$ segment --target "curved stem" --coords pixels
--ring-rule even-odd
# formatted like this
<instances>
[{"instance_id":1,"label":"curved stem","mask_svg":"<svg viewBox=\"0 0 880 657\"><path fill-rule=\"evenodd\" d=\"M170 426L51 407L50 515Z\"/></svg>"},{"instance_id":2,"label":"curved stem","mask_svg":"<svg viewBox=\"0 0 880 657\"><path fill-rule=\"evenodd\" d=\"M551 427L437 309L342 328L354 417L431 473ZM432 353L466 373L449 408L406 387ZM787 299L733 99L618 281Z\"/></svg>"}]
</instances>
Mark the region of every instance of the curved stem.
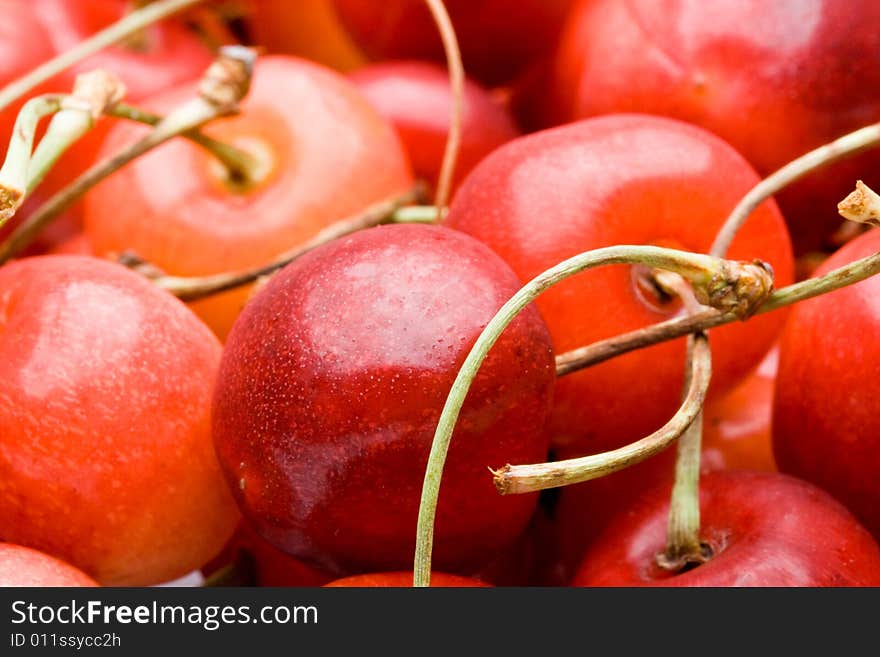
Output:
<instances>
[{"instance_id":1,"label":"curved stem","mask_svg":"<svg viewBox=\"0 0 880 657\"><path fill-rule=\"evenodd\" d=\"M357 215L338 221L321 231L307 242L286 252L268 264L240 271L195 277L179 277L162 274L151 277L156 284L183 300L191 301L249 284L264 276L271 274L308 252L326 243L359 230L394 220L396 212L407 204L417 201L424 196L424 186L419 185L404 193L376 203ZM139 267L145 263L139 262Z\"/></svg>"},{"instance_id":2,"label":"curved stem","mask_svg":"<svg viewBox=\"0 0 880 657\"><path fill-rule=\"evenodd\" d=\"M205 74L198 97L183 104L168 115L147 135L121 152L96 164L39 208L0 247L0 263L5 262L30 243L41 230L95 185L136 158L176 136L191 131L216 118L230 114L236 110L237 103L247 90L247 78L252 68L251 53L241 49L224 49Z\"/></svg>"},{"instance_id":3,"label":"curved stem","mask_svg":"<svg viewBox=\"0 0 880 657\"><path fill-rule=\"evenodd\" d=\"M493 480L496 488L501 495L520 494L569 485L602 477L621 470L655 455L664 450L687 430L699 417L711 377L711 361L708 343L705 334L698 333L694 339L694 355L689 372L687 393L681 406L665 425L650 435L626 446L607 452L571 459L546 463L522 465L507 465L493 472Z\"/></svg>"},{"instance_id":4,"label":"curved stem","mask_svg":"<svg viewBox=\"0 0 880 657\"><path fill-rule=\"evenodd\" d=\"M197 4L204 0L158 0L158 1L130 13L115 23L78 44L73 48L44 63L0 90L0 110L4 109L13 102L39 85L98 51L123 40L159 20Z\"/></svg>"},{"instance_id":5,"label":"curved stem","mask_svg":"<svg viewBox=\"0 0 880 657\"><path fill-rule=\"evenodd\" d=\"M12 135L3 165L0 169L0 226L13 216L25 198L28 187L28 170L30 165L37 126L42 118L59 111L64 95L52 94L37 97L28 101L22 108L17 117Z\"/></svg>"},{"instance_id":6,"label":"curved stem","mask_svg":"<svg viewBox=\"0 0 880 657\"><path fill-rule=\"evenodd\" d=\"M694 315L685 315L639 329L561 354L556 359L557 376L563 376L610 359L624 353L681 337L697 331L703 331L742 319L735 314L707 308ZM763 314L864 280L880 272L880 252L853 262L830 272L821 277L805 280L775 291L755 310L755 314Z\"/></svg>"},{"instance_id":7,"label":"curved stem","mask_svg":"<svg viewBox=\"0 0 880 657\"><path fill-rule=\"evenodd\" d=\"M93 127L95 122L110 108L120 101L125 92L125 87L118 77L101 70L94 70L77 76L72 93L62 100L60 111L54 115L29 164L27 194L32 193L62 154L74 143Z\"/></svg>"},{"instance_id":8,"label":"curved stem","mask_svg":"<svg viewBox=\"0 0 880 657\"><path fill-rule=\"evenodd\" d=\"M450 126L435 195L435 205L442 210L447 205L451 192L451 187L462 136L463 101L465 75L459 46L452 22L442 0L425 0L438 28L445 52L450 79L453 102L450 114Z\"/></svg>"},{"instance_id":9,"label":"curved stem","mask_svg":"<svg viewBox=\"0 0 880 657\"><path fill-rule=\"evenodd\" d=\"M414 586L429 586L434 523L442 473L453 430L468 390L488 352L504 330L520 312L546 290L572 275L597 266L612 264L640 264L673 271L682 275L704 296L712 298L707 292L717 286L719 279L740 268L752 266L726 261L703 255L649 246L615 246L582 253L561 263L532 279L502 306L476 340L458 373L444 405L434 437L425 474L419 510L414 567Z\"/></svg>"},{"instance_id":10,"label":"curved stem","mask_svg":"<svg viewBox=\"0 0 880 657\"><path fill-rule=\"evenodd\" d=\"M807 174L824 166L874 147L880 144L880 123L876 123L855 131L805 154L785 165L761 181L744 196L728 218L716 237L710 250L711 254L721 257L727 252L738 231L751 213L763 202L785 187Z\"/></svg>"},{"instance_id":11,"label":"curved stem","mask_svg":"<svg viewBox=\"0 0 880 657\"><path fill-rule=\"evenodd\" d=\"M191 130L180 135L205 149L219 161L226 168L231 179L248 180L255 177L253 172L259 170L259 165L250 154L236 147L208 136L198 130ZM107 111L108 116L129 120L156 127L165 117L125 104L118 104Z\"/></svg>"}]
</instances>

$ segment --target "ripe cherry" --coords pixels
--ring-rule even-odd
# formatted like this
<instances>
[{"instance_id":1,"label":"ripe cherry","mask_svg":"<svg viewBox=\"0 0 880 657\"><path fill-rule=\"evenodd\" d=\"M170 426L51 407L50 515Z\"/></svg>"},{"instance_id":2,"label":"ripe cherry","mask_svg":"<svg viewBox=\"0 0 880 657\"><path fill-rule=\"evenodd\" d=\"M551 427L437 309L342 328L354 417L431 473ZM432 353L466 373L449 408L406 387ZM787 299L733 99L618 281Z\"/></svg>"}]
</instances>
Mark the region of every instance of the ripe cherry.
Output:
<instances>
[{"instance_id":1,"label":"ripe cherry","mask_svg":"<svg viewBox=\"0 0 880 657\"><path fill-rule=\"evenodd\" d=\"M880 315L877 310L880 297L880 278L873 277L859 283L796 305L787 322L783 335L773 414L773 450L780 470L808 480L827 490L854 512L875 536L880 537L880 488L877 483L880 470L880 413L878 409L880 354ZM820 266L815 275L821 275L852 261L880 251L880 232L870 231L843 247Z\"/></svg>"},{"instance_id":2,"label":"ripe cherry","mask_svg":"<svg viewBox=\"0 0 880 657\"><path fill-rule=\"evenodd\" d=\"M359 572L404 569L412 566L417 515L426 462L440 412L458 370L483 327L520 285L511 270L485 246L461 233L432 225L393 225L366 230L315 249L279 272L247 305L229 336L222 360L214 403L214 441L227 479L245 516L262 536L289 554L335 571ZM531 306L506 330L479 371L460 416L445 467L434 536L434 565L441 570L471 574L512 542L525 527L535 507L536 495L501 497L495 491L487 467L496 463L542 461L548 454L544 428L555 377L549 334L537 311Z\"/></svg>"},{"instance_id":3,"label":"ripe cherry","mask_svg":"<svg viewBox=\"0 0 880 657\"><path fill-rule=\"evenodd\" d=\"M0 539L38 549L69 562L105 585L139 585L166 582L198 568L221 549L240 518L214 455L210 433L210 401L221 348L213 334L183 304L138 275L118 265L90 257L58 255L21 259L0 268L0 377L4 381L0 411Z\"/></svg>"},{"instance_id":4,"label":"ripe cherry","mask_svg":"<svg viewBox=\"0 0 880 657\"><path fill-rule=\"evenodd\" d=\"M544 111L543 125L614 112L644 112L674 117L701 125L733 144L764 176L807 151L879 119L880 109L880 70L868 54L880 50L880 33L874 28L880 20L880 4L872 0L806 0L795 3L767 3L760 0L683 0L669 4L649 0L581 0L571 11L546 85L538 87L536 102ZM849 192L854 179L877 172L880 159L875 153L828 168L805 178L778 196L799 252L818 246L840 223L835 204Z\"/></svg>"},{"instance_id":5,"label":"ripe cherry","mask_svg":"<svg viewBox=\"0 0 880 657\"><path fill-rule=\"evenodd\" d=\"M702 478L700 492L701 536L711 555L708 561L691 569L676 573L659 568L655 559L665 548L670 486L660 487L614 521L586 554L581 567L571 584L578 586L721 586L773 587L788 586L880 586L880 548L868 532L851 513L822 490L806 482L779 473L714 472Z\"/></svg>"},{"instance_id":6,"label":"ripe cherry","mask_svg":"<svg viewBox=\"0 0 880 657\"><path fill-rule=\"evenodd\" d=\"M572 0L519 0L515 3L498 0L444 0L457 35L466 71L477 79L492 85L510 81L535 61L553 49ZM369 55L378 60L418 58L444 62L445 56L438 30L423 0L389 0L379 3L360 0L334 0L339 16L358 44Z\"/></svg>"},{"instance_id":7,"label":"ripe cherry","mask_svg":"<svg viewBox=\"0 0 880 657\"><path fill-rule=\"evenodd\" d=\"M203 149L179 138L156 149L119 171L96 187L86 199L86 232L98 256L131 250L170 274L187 276L224 272L264 264L285 251L309 239L328 224L362 210L369 205L406 190L413 184L408 163L395 131L341 74L294 57L270 56L257 61L251 88L239 116L211 123L205 132L248 151L260 163L252 181L231 181L224 169ZM195 302L192 307L223 339L248 296L247 287ZM109 154L144 135L143 126L122 124L114 128L104 146ZM173 107L192 95L190 87L171 92L151 104L159 108Z\"/></svg>"},{"instance_id":8,"label":"ripe cherry","mask_svg":"<svg viewBox=\"0 0 880 657\"><path fill-rule=\"evenodd\" d=\"M450 128L450 113L454 102L450 86L449 76L445 69L435 64L415 61L391 61L370 65L357 70L349 75L367 99L394 125L402 139L417 177L427 180L436 187ZM519 132L505 107L485 89L471 80L466 80L463 99L462 133L453 183L454 189L481 159L506 142L518 136Z\"/></svg>"},{"instance_id":9,"label":"ripe cherry","mask_svg":"<svg viewBox=\"0 0 880 657\"><path fill-rule=\"evenodd\" d=\"M578 252L619 244L653 244L706 253L721 225L738 201L759 179L752 169L729 145L704 130L678 121L644 115L609 115L521 137L494 151L473 170L455 195L445 224L480 239L494 249L524 281ZM684 339L640 350L561 378L557 385L551 426L554 443L571 455L593 453L622 446L659 428L680 405L685 353ZM606 267L575 276L542 295L536 302L553 335L557 354L683 313L679 304L657 295L643 271L630 267ZM721 394L742 378L761 360L780 330L783 314L769 314L712 331L714 395ZM767 202L750 218L733 243L729 256L736 259L763 259L774 267L778 287L791 281L793 265L786 227L774 203Z\"/></svg>"},{"instance_id":10,"label":"ripe cherry","mask_svg":"<svg viewBox=\"0 0 880 657\"><path fill-rule=\"evenodd\" d=\"M17 545L6 543L0 543L0 587L97 587L98 583L81 571L66 563L39 551Z\"/></svg>"}]
</instances>

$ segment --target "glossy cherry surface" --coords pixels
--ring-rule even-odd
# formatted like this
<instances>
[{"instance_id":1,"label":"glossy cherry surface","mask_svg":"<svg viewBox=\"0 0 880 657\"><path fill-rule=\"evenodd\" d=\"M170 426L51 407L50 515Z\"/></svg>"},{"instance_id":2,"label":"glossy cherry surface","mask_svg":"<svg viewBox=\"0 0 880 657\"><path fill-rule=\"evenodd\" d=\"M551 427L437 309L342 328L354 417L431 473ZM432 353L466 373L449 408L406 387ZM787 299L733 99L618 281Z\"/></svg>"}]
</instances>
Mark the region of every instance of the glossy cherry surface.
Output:
<instances>
[{"instance_id":1,"label":"glossy cherry surface","mask_svg":"<svg viewBox=\"0 0 880 657\"><path fill-rule=\"evenodd\" d=\"M675 575L656 566L655 558L665 547L670 488L666 486L656 490L614 521L587 553L572 584L578 586L634 586L781 587L880 586L880 548L868 532L849 511L816 486L780 473L718 472L703 476L700 490L701 538L711 548L713 555L706 563Z\"/></svg>"},{"instance_id":2,"label":"glossy cherry surface","mask_svg":"<svg viewBox=\"0 0 880 657\"><path fill-rule=\"evenodd\" d=\"M221 474L210 436L210 401L221 348L215 337L183 304L138 275L118 265L88 257L58 255L22 259L0 268L0 377L4 381L0 409L0 539L42 550L78 567L105 585L143 585L168 581L196 569L222 548L240 518Z\"/></svg>"},{"instance_id":3,"label":"glossy cherry surface","mask_svg":"<svg viewBox=\"0 0 880 657\"><path fill-rule=\"evenodd\" d=\"M880 4L872 0L810 0L769 3L758 0L678 0L663 3L652 0L581 0L572 10L556 52L549 83L538 89L537 103L545 110L544 124L621 111L667 115L701 125L733 144L764 176L806 152L858 128L876 122L880 113L880 70L868 54L880 50ZM880 156L873 154L814 173L778 196L799 252L819 245L841 222L835 206L851 189L855 179L863 176L868 184L879 183Z\"/></svg>"},{"instance_id":4,"label":"glossy cherry surface","mask_svg":"<svg viewBox=\"0 0 880 657\"><path fill-rule=\"evenodd\" d=\"M794 308L783 333L773 415L773 450L780 469L821 486L847 505L876 536L880 538L880 487L877 482L880 463L880 383L877 376L880 361L880 279L873 277L857 284L799 304ZM880 233L872 230L849 243L823 263L814 274L819 276L852 261L880 252Z\"/></svg>"},{"instance_id":5,"label":"glossy cherry surface","mask_svg":"<svg viewBox=\"0 0 880 657\"><path fill-rule=\"evenodd\" d=\"M444 224L472 235L493 248L524 281L578 253L619 244L652 244L706 253L729 212L758 179L754 171L729 145L700 128L677 121L644 115L610 115L524 136L497 149L475 168L456 194ZM552 427L555 444L580 455L615 448L657 430L679 407L683 379L685 343L683 339L639 350L561 378L556 387ZM552 333L557 354L672 317L683 310L678 303L664 303L644 282L638 268L609 266L582 273L548 290L536 302ZM729 389L760 361L780 330L784 316L778 312L712 331L714 395ZM734 241L728 257L745 260L762 259L773 265L777 287L792 279L792 255L785 225L774 203L767 202L749 219Z\"/></svg>"},{"instance_id":6,"label":"glossy cherry surface","mask_svg":"<svg viewBox=\"0 0 880 657\"><path fill-rule=\"evenodd\" d=\"M458 232L427 225L397 225L369 229L318 248L286 267L248 304L229 336L221 365L214 404L214 440L226 476L246 517L261 535L290 554L337 571L359 572L412 568L417 515L426 463L439 415L458 370L481 329L520 285L511 270L484 245ZM536 495L501 497L495 491L487 467L508 462L543 461L547 455L546 421L555 377L549 334L537 311L531 306L502 334L476 378L460 415L444 471L436 522L433 562L438 569L469 574L492 559L524 529L535 507Z\"/></svg>"}]
</instances>

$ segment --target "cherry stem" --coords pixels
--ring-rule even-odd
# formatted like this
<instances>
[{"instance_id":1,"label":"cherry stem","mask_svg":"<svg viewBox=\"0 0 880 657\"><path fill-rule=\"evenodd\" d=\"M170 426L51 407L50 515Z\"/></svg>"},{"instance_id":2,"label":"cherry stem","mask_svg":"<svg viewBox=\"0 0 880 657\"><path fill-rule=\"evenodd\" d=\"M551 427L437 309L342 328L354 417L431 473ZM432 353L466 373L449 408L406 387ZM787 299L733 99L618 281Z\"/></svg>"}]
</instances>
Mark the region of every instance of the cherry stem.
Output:
<instances>
[{"instance_id":1,"label":"cherry stem","mask_svg":"<svg viewBox=\"0 0 880 657\"><path fill-rule=\"evenodd\" d=\"M549 288L575 274L597 266L615 264L638 264L674 271L688 280L694 286L696 297L721 303L725 308L734 307L738 309L729 312L739 312L752 303L732 303L729 296L715 294L721 288L741 290L743 294L758 294L756 286L750 285L741 286L738 282L755 277L765 279L769 276L763 268L752 263L737 263L699 254L651 246L622 245L589 251L570 258L534 278L505 303L480 334L461 367L446 400L438 422L428 460L419 508L414 565L414 587L430 586L431 558L434 523L442 473L452 434L461 408L468 391L484 359L503 331L523 309Z\"/></svg>"},{"instance_id":2,"label":"cherry stem","mask_svg":"<svg viewBox=\"0 0 880 657\"><path fill-rule=\"evenodd\" d=\"M785 165L761 181L744 196L729 216L716 237L710 251L712 255L722 257L726 254L738 231L751 213L763 202L787 186L804 176L827 165L877 146L880 142L880 123L875 123L848 134L805 154Z\"/></svg>"},{"instance_id":3,"label":"cherry stem","mask_svg":"<svg viewBox=\"0 0 880 657\"><path fill-rule=\"evenodd\" d=\"M451 192L451 188L462 137L463 105L465 75L459 45L452 22L442 0L425 0L438 28L444 49L447 63L453 100L450 116L450 125L435 196L435 205L442 210L447 205Z\"/></svg>"},{"instance_id":4,"label":"cherry stem","mask_svg":"<svg viewBox=\"0 0 880 657\"><path fill-rule=\"evenodd\" d=\"M27 194L32 193L62 154L74 143L91 129L99 118L111 107L121 100L125 92L125 87L119 78L102 70L94 70L77 76L72 94L62 100L60 111L53 116L45 134L38 144L28 168L28 181Z\"/></svg>"},{"instance_id":5,"label":"cherry stem","mask_svg":"<svg viewBox=\"0 0 880 657\"><path fill-rule=\"evenodd\" d=\"M703 563L707 558L700 540L700 516L699 495L702 431L702 402L696 416L678 439L674 481L668 518L667 543L665 552L657 555L657 562L662 568L677 572L689 564ZM655 277L659 285L682 300L688 314L698 313L703 309L697 302L685 281L676 275L668 272L659 272ZM708 348L698 356L694 354L699 340L707 340L705 332L689 335L685 362L686 366L685 396L689 393L692 378L691 374L696 357L702 359L704 367L711 368L711 352Z\"/></svg>"},{"instance_id":6,"label":"cherry stem","mask_svg":"<svg viewBox=\"0 0 880 657\"><path fill-rule=\"evenodd\" d=\"M605 361L624 353L681 337L694 332L706 330L743 319L735 313L722 311L711 308L658 323L579 348L557 356L556 361L557 376L562 376ZM756 309L754 314L763 314L860 282L880 272L880 253L876 253L834 270L821 277L805 280L774 291Z\"/></svg>"},{"instance_id":7,"label":"cherry stem","mask_svg":"<svg viewBox=\"0 0 880 657\"><path fill-rule=\"evenodd\" d=\"M148 26L173 14L200 3L205 0L158 0L158 1L130 13L115 23L96 33L86 40L81 42L71 49L46 62L0 90L0 111L42 83L95 53L127 38Z\"/></svg>"},{"instance_id":8,"label":"cherry stem","mask_svg":"<svg viewBox=\"0 0 880 657\"><path fill-rule=\"evenodd\" d=\"M181 134L191 131L216 118L234 113L240 100L247 93L255 55L252 50L236 46L222 48L220 54L207 70L200 84L198 96L175 109L158 124L148 135L122 151L94 165L72 183L60 191L41 206L0 246L0 263L5 262L24 248L47 225L95 185L139 156Z\"/></svg>"},{"instance_id":9,"label":"cherry stem","mask_svg":"<svg viewBox=\"0 0 880 657\"><path fill-rule=\"evenodd\" d=\"M662 452L698 420L710 381L711 371L711 361L708 342L704 333L697 333L693 340L694 357L691 362L685 399L675 414L658 430L646 437L620 448L606 452L577 458L545 463L521 465L508 465L492 471L494 484L500 495L528 493L582 482L602 477L624 469Z\"/></svg>"},{"instance_id":10,"label":"cherry stem","mask_svg":"<svg viewBox=\"0 0 880 657\"><path fill-rule=\"evenodd\" d=\"M255 158L248 153L236 147L208 136L198 130L190 130L180 135L205 149L219 161L226 168L230 179L241 181L252 181L257 177L255 173L260 167ZM129 105L120 103L108 110L107 114L116 118L125 119L156 127L165 117Z\"/></svg>"},{"instance_id":11,"label":"cherry stem","mask_svg":"<svg viewBox=\"0 0 880 657\"><path fill-rule=\"evenodd\" d=\"M11 218L24 201L28 187L28 169L30 165L36 130L41 119L60 110L64 95L44 95L29 100L18 114L3 166L0 170L0 227Z\"/></svg>"},{"instance_id":12,"label":"cherry stem","mask_svg":"<svg viewBox=\"0 0 880 657\"><path fill-rule=\"evenodd\" d=\"M244 270L196 277L182 277L166 275L150 264L138 258L136 254L123 254L127 264L152 279L154 283L181 299L188 302L249 284L282 268L308 252L331 241L362 229L390 222L400 222L397 214L405 205L424 199L425 187L420 183L410 190L377 203L358 214L331 224L308 241L284 253L268 264Z\"/></svg>"}]
</instances>

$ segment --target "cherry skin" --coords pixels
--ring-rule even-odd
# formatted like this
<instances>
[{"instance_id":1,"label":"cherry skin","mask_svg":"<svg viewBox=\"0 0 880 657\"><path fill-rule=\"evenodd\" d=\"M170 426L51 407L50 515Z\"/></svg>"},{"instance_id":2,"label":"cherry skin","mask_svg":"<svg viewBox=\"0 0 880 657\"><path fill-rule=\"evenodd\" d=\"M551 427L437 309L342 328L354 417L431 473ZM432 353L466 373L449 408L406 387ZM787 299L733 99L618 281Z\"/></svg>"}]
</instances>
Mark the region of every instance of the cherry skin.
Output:
<instances>
[{"instance_id":1,"label":"cherry skin","mask_svg":"<svg viewBox=\"0 0 880 657\"><path fill-rule=\"evenodd\" d=\"M461 233L427 225L393 225L366 230L316 249L279 272L248 304L230 334L222 359L214 403L214 440L223 470L245 516L262 536L286 552L335 572L349 573L412 568L418 507L426 463L439 415L458 370L483 327L519 286L514 273L485 246ZM477 375L461 413L444 470L434 540L434 565L441 570L470 574L512 543L525 527L535 507L536 495L501 497L495 491L487 468L492 465L546 458L547 440L543 431L555 377L549 334L536 310L531 306L506 329Z\"/></svg>"},{"instance_id":2,"label":"cherry skin","mask_svg":"<svg viewBox=\"0 0 880 657\"><path fill-rule=\"evenodd\" d=\"M401 137L417 177L428 181L435 187L439 176L450 128L450 113L454 102L447 71L434 63L411 61L390 61L370 65L359 69L349 75L364 95L395 127ZM470 80L466 80L463 99L462 136L453 182L453 188L458 186L465 176L480 160L498 147L520 134L506 108L484 88Z\"/></svg>"},{"instance_id":3,"label":"cherry skin","mask_svg":"<svg viewBox=\"0 0 880 657\"><path fill-rule=\"evenodd\" d=\"M572 583L576 586L632 586L781 587L880 586L880 548L868 532L851 513L824 491L806 482L779 473L714 472L702 478L700 490L701 536L714 555L707 562L687 571L672 573L657 566L655 556L665 549L670 486L660 487L614 521L587 553Z\"/></svg>"},{"instance_id":4,"label":"cherry skin","mask_svg":"<svg viewBox=\"0 0 880 657\"><path fill-rule=\"evenodd\" d=\"M309 239L327 225L363 210L366 206L407 190L413 183L408 163L395 131L342 75L304 60L283 56L268 56L257 61L251 88L239 116L211 123L205 132L250 151L261 163L260 179L242 190L231 183L214 158L201 148L179 138L156 149L119 171L96 187L86 199L86 231L97 255L105 256L130 249L172 275L194 276L243 269L268 263L281 253ZM192 307L223 340L248 296L247 286L194 303ZM114 152L145 134L142 125L121 124L113 129L105 145L107 154ZM194 93L187 86L155 100L155 107L173 107Z\"/></svg>"},{"instance_id":5,"label":"cherry skin","mask_svg":"<svg viewBox=\"0 0 880 657\"><path fill-rule=\"evenodd\" d=\"M355 575L335 580L324 585L326 587L369 588L408 588L413 586L413 572L392 572L374 573ZM431 587L445 587L466 588L487 587L492 586L479 580L445 573L436 572L431 574Z\"/></svg>"},{"instance_id":6,"label":"cherry skin","mask_svg":"<svg viewBox=\"0 0 880 657\"><path fill-rule=\"evenodd\" d=\"M477 79L491 85L508 82L535 61L552 50L573 0L519 0L515 3L498 0L444 0L456 33L466 71ZM341 22L348 28L357 43L369 55L377 60L414 58L445 62L445 56L438 30L423 0L389 0L379 3L356 0L334 0Z\"/></svg>"},{"instance_id":7,"label":"cherry skin","mask_svg":"<svg viewBox=\"0 0 880 657\"><path fill-rule=\"evenodd\" d=\"M47 554L23 546L0 542L0 587L95 587L100 586L93 579L78 569Z\"/></svg>"},{"instance_id":8,"label":"cherry skin","mask_svg":"<svg viewBox=\"0 0 880 657\"><path fill-rule=\"evenodd\" d=\"M496 251L524 281L578 253L617 244L653 244L706 253L727 215L758 179L751 167L727 144L702 129L678 121L644 115L610 115L528 135L498 148L475 168L456 193L444 224L478 238ZM680 406L686 342L682 339L633 352L560 379L556 387L552 425L553 442L572 456L614 449L657 430ZM538 297L537 304L552 333L557 354L660 321L682 312L678 303L664 303L640 282L639 270L631 267L604 267L575 276ZM759 363L779 332L784 314L768 314L712 331L713 361L713 393L720 396ZM747 221L730 250L730 258L748 260L759 258L773 265L777 287L792 281L792 255L785 225L774 203L767 202Z\"/></svg>"},{"instance_id":9,"label":"cherry skin","mask_svg":"<svg viewBox=\"0 0 880 657\"><path fill-rule=\"evenodd\" d=\"M292 6L289 0L247 0L245 19L251 42L271 53L297 55L343 72L352 70L366 62L365 56L354 43L337 16L332 0L299 0Z\"/></svg>"},{"instance_id":10,"label":"cherry skin","mask_svg":"<svg viewBox=\"0 0 880 657\"><path fill-rule=\"evenodd\" d=\"M780 470L813 482L828 491L852 510L876 537L880 537L880 489L877 484L877 474L880 470L880 413L878 406L880 383L876 374L880 365L880 316L877 311L880 294L880 279L873 277L862 282L796 305L787 322L781 341L781 351L773 414L773 450ZM819 276L853 261L880 251L880 232L870 231L843 247L820 266L814 275Z\"/></svg>"},{"instance_id":11,"label":"cherry skin","mask_svg":"<svg viewBox=\"0 0 880 657\"><path fill-rule=\"evenodd\" d=\"M240 518L223 479L210 440L210 401L221 348L215 337L183 304L138 275L118 265L90 257L58 255L21 259L0 268L0 377L4 382L0 415L0 539L45 551L78 567L105 585L144 585L169 581L192 571L220 551Z\"/></svg>"},{"instance_id":12,"label":"cherry skin","mask_svg":"<svg viewBox=\"0 0 880 657\"><path fill-rule=\"evenodd\" d=\"M866 54L880 49L880 33L874 28L880 19L880 4L870 0L840 3L834 0L809 0L792 4L745 0L657 2L653 0L582 0L572 9L546 83L534 100L543 110L542 126L590 116L623 111L666 115L699 124L730 142L764 175L812 149L877 120L880 110L880 70ZM879 184L880 155L872 154L824 169L779 194L780 207L790 224L798 253L815 247L841 223L835 207L859 176Z\"/></svg>"}]
</instances>

